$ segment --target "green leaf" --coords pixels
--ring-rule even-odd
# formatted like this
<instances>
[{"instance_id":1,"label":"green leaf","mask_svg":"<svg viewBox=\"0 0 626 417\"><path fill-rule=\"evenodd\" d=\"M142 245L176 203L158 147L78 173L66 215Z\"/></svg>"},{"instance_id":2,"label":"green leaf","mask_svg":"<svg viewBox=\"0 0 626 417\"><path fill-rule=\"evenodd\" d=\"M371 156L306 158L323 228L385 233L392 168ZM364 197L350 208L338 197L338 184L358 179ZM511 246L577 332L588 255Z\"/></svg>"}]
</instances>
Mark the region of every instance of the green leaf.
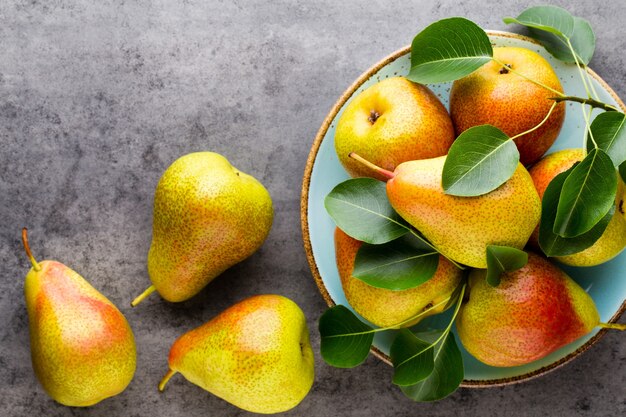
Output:
<instances>
[{"instance_id":1,"label":"green leaf","mask_svg":"<svg viewBox=\"0 0 626 417\"><path fill-rule=\"evenodd\" d=\"M623 182L626 182L626 162L623 163L619 165L619 173L621 178Z\"/></svg>"},{"instance_id":2,"label":"green leaf","mask_svg":"<svg viewBox=\"0 0 626 417\"><path fill-rule=\"evenodd\" d=\"M428 377L432 372L434 368L434 361L433 357L434 347L431 343L422 340L418 338L410 331L406 329L401 329L398 333L393 342L390 349L390 355L394 368L393 383L402 386L414 385Z\"/></svg>"},{"instance_id":3,"label":"green leaf","mask_svg":"<svg viewBox=\"0 0 626 417\"><path fill-rule=\"evenodd\" d=\"M432 373L426 378L420 382L414 385L400 387L404 394L415 401L425 402L426 401L436 401L444 398L456 390L463 380L464 374L463 359L453 334L449 332L434 348L433 354L434 366ZM437 338L436 335L418 334L419 338L431 343Z\"/></svg>"},{"instance_id":4,"label":"green leaf","mask_svg":"<svg viewBox=\"0 0 626 417\"><path fill-rule=\"evenodd\" d=\"M504 23L508 24L515 23L548 32L557 35L570 37L573 33L574 29L574 20L571 14L564 9L556 6L539 6L531 7L522 12L517 18L508 17L503 19Z\"/></svg>"},{"instance_id":5,"label":"green leaf","mask_svg":"<svg viewBox=\"0 0 626 417\"><path fill-rule=\"evenodd\" d=\"M459 196L478 196L489 192L497 188L509 179L517 168L519 160L519 152L516 146L504 132L491 125L481 125L466 130L456 139L450 149L443 168L442 179L442 186L447 194Z\"/></svg>"},{"instance_id":6,"label":"green leaf","mask_svg":"<svg viewBox=\"0 0 626 417\"><path fill-rule=\"evenodd\" d=\"M517 23L528 27L530 36L540 42L555 58L568 63L574 63L575 60L566 40L569 39L580 63L587 65L592 58L595 48L595 35L588 21L582 18L572 16L568 11L556 6L539 6L529 8L516 18L504 18L506 24Z\"/></svg>"},{"instance_id":7,"label":"green leaf","mask_svg":"<svg viewBox=\"0 0 626 417\"><path fill-rule=\"evenodd\" d=\"M409 229L406 223L394 210L387 199L385 183L371 178L358 178L345 181L336 186L325 198L325 208L340 229L353 238L371 244L382 244L393 240L407 233Z\"/></svg>"},{"instance_id":8,"label":"green leaf","mask_svg":"<svg viewBox=\"0 0 626 417\"><path fill-rule=\"evenodd\" d=\"M593 149L571 172L564 182L560 196L553 228L554 233L562 237L575 237L589 231L604 218L614 204L617 186L617 181L615 168L611 159L603 150Z\"/></svg>"},{"instance_id":9,"label":"green leaf","mask_svg":"<svg viewBox=\"0 0 626 417\"><path fill-rule=\"evenodd\" d=\"M404 290L416 287L429 280L435 273L438 265L439 257L438 252L424 245L416 239L409 235L381 245L363 244L358 250L355 261L353 276L374 287L392 290Z\"/></svg>"},{"instance_id":10,"label":"green leaf","mask_svg":"<svg viewBox=\"0 0 626 417\"><path fill-rule=\"evenodd\" d=\"M500 277L502 273L516 270L525 266L528 261L528 254L525 252L516 248L504 246L492 245L488 245L486 251L487 269L486 280L488 284L494 287L498 286L500 283Z\"/></svg>"},{"instance_id":11,"label":"green leaf","mask_svg":"<svg viewBox=\"0 0 626 417\"><path fill-rule=\"evenodd\" d=\"M604 232L614 213L614 206L601 221L596 224L590 231L573 238L565 238L554 233L553 228L559 200L562 188L566 179L574 168L573 166L569 170L559 174L549 184L544 193L542 200L542 208L541 219L539 229L539 244L545 255L550 257L559 256L565 256L580 252L592 246L601 236Z\"/></svg>"},{"instance_id":12,"label":"green leaf","mask_svg":"<svg viewBox=\"0 0 626 417\"><path fill-rule=\"evenodd\" d=\"M588 65L594 55L596 41L595 34L589 22L581 17L574 17L575 24L573 36L569 39L572 44L573 48L577 55L579 62L585 65Z\"/></svg>"},{"instance_id":13,"label":"green leaf","mask_svg":"<svg viewBox=\"0 0 626 417\"><path fill-rule=\"evenodd\" d=\"M351 368L360 364L366 359L373 341L374 331L371 327L362 322L347 308L341 305L337 305L327 310L321 317L319 321L319 329L321 338L320 347L322 357L329 364L336 367L345 368Z\"/></svg>"},{"instance_id":14,"label":"green leaf","mask_svg":"<svg viewBox=\"0 0 626 417\"><path fill-rule=\"evenodd\" d=\"M411 50L411 68L407 78L412 81L423 84L449 82L466 76L491 60L493 53L492 45L486 33L477 25L469 20L458 17L453 17L436 22L428 26L413 39Z\"/></svg>"},{"instance_id":15,"label":"green leaf","mask_svg":"<svg viewBox=\"0 0 626 417\"><path fill-rule=\"evenodd\" d=\"M587 149L589 152L595 148L594 140L598 147L607 153L616 167L620 166L626 159L626 114L619 112L605 112L599 114L593 121L590 128L594 139L588 135L587 140Z\"/></svg>"}]
</instances>

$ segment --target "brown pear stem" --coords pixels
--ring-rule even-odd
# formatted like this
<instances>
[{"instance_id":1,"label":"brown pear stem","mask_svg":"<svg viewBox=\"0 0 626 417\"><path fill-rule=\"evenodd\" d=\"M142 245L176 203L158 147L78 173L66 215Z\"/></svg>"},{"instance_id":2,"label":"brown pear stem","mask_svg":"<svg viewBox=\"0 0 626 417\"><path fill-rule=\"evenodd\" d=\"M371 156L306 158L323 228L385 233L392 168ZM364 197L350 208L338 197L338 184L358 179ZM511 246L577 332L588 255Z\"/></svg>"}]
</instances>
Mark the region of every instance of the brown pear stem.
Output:
<instances>
[{"instance_id":1,"label":"brown pear stem","mask_svg":"<svg viewBox=\"0 0 626 417\"><path fill-rule=\"evenodd\" d=\"M159 391L162 392L163 392L167 383L170 379L171 377L177 373L178 372L170 369L162 379L159 384L158 387Z\"/></svg>"},{"instance_id":2,"label":"brown pear stem","mask_svg":"<svg viewBox=\"0 0 626 417\"><path fill-rule=\"evenodd\" d=\"M353 159L354 159L364 165L388 179L393 179L396 175L392 172L382 168L374 164L355 153L351 152L348 156Z\"/></svg>"},{"instance_id":3,"label":"brown pear stem","mask_svg":"<svg viewBox=\"0 0 626 417\"><path fill-rule=\"evenodd\" d=\"M626 331L626 324L616 323L604 323L602 322L598 324L598 328L599 327L607 329L611 329L623 331Z\"/></svg>"},{"instance_id":4,"label":"brown pear stem","mask_svg":"<svg viewBox=\"0 0 626 417\"><path fill-rule=\"evenodd\" d=\"M570 101L577 102L582 104L591 106L593 108L599 108L606 111L620 111L616 107L593 99L585 99L580 97L572 96L562 96L560 97L550 97L549 99L553 100L558 103L564 101Z\"/></svg>"},{"instance_id":5,"label":"brown pear stem","mask_svg":"<svg viewBox=\"0 0 626 417\"><path fill-rule=\"evenodd\" d=\"M155 289L154 285L152 285L149 287L142 293L134 299L131 303L131 307L134 307L155 291Z\"/></svg>"},{"instance_id":6,"label":"brown pear stem","mask_svg":"<svg viewBox=\"0 0 626 417\"><path fill-rule=\"evenodd\" d=\"M25 226L22 230L22 242L26 253L35 271L40 271L41 269L40 265L37 262L31 252L28 240L27 229Z\"/></svg>"}]
</instances>

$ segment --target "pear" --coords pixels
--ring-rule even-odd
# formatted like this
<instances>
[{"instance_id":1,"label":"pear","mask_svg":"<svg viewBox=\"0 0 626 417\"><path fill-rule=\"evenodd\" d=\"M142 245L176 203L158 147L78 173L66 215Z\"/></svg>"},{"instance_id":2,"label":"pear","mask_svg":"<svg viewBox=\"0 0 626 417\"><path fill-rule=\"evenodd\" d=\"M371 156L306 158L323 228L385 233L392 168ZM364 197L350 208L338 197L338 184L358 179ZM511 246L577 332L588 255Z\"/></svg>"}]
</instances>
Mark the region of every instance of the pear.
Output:
<instances>
[{"instance_id":1,"label":"pear","mask_svg":"<svg viewBox=\"0 0 626 417\"><path fill-rule=\"evenodd\" d=\"M169 371L158 386L162 392L169 379L178 372L191 382L238 407L251 412L268 414L286 411L300 403L310 390L314 379L314 359L304 314L293 301L278 295L258 295L246 299L234 305L203 325L186 333L176 340L169 353Z\"/></svg>"},{"instance_id":2,"label":"pear","mask_svg":"<svg viewBox=\"0 0 626 417\"><path fill-rule=\"evenodd\" d=\"M626 220L624 204L626 197L626 186L618 174L618 186L615 203L616 209L607 227L601 237L590 247L580 252L568 256L555 257L558 261L571 266L585 267L599 265L612 259L626 248ZM541 199L552 178L567 170L575 163L581 161L584 157L582 149L565 149L548 155L543 158L529 170L531 176ZM536 229L531 237L530 242L539 249L538 240L538 229Z\"/></svg>"},{"instance_id":3,"label":"pear","mask_svg":"<svg viewBox=\"0 0 626 417\"><path fill-rule=\"evenodd\" d=\"M399 165L393 173L373 165L356 154L352 154L353 158L358 160L388 178L386 189L389 202L399 215L423 234L438 250L444 256L456 262L476 268L486 268L486 249L488 245L499 245L523 249L540 218L541 206L539 197L528 172L520 163L512 177L498 188L486 194L475 197L461 197L445 194L441 184L443 167L446 156L442 157L406 162Z\"/></svg>"},{"instance_id":4,"label":"pear","mask_svg":"<svg viewBox=\"0 0 626 417\"><path fill-rule=\"evenodd\" d=\"M131 328L122 313L105 297L76 272L58 261L46 260L37 262L31 254L25 228L22 233L24 246L33 266L25 277L25 297L29 320L31 356L34 371L39 381L49 396L63 405L79 407L90 406L122 392L132 380L136 366L136 346Z\"/></svg>"},{"instance_id":5,"label":"pear","mask_svg":"<svg viewBox=\"0 0 626 417\"><path fill-rule=\"evenodd\" d=\"M341 163L352 177L376 176L376 173L366 169L348 156L350 152L355 152L385 169L392 170L401 163L410 160L436 157L447 154L455 138L453 125L447 110L434 93L425 86L414 83L403 77L392 77L372 85L352 99L346 106L338 121L334 137L336 153Z\"/></svg>"},{"instance_id":6,"label":"pear","mask_svg":"<svg viewBox=\"0 0 626 417\"><path fill-rule=\"evenodd\" d=\"M624 330L626 325L600 323L600 318L592 298L564 272L540 255L529 253L528 264L521 269L503 274L500 286L492 287L485 281L486 270L473 270L469 277L469 298L461 306L456 322L459 337L466 350L480 361L491 366L504 367L523 365L539 359L586 334L596 326Z\"/></svg>"},{"instance_id":7,"label":"pear","mask_svg":"<svg viewBox=\"0 0 626 417\"><path fill-rule=\"evenodd\" d=\"M157 186L154 199L153 234L148 257L148 272L153 285L131 303L134 307L156 289L164 299L174 302L187 300L196 294L211 281L227 269L250 256L262 245L269 233L273 219L272 201L268 192L259 181L235 168L220 154L209 152L199 152L185 155L174 162L163 174Z\"/></svg>"},{"instance_id":8,"label":"pear","mask_svg":"<svg viewBox=\"0 0 626 417\"><path fill-rule=\"evenodd\" d=\"M534 128L547 116L558 92L562 93L563 89L558 77L547 60L537 53L529 49L516 47L497 47L492 50L494 58L504 64L504 66L494 60L484 65L469 75L454 82L450 94L450 112L457 135L474 126L489 124L497 127L511 137ZM565 103L559 103L542 126L514 140L521 155L519 160L525 165L530 165L539 159L556 140L563 124L566 110ZM535 84L530 79L542 84L548 88Z\"/></svg>"},{"instance_id":9,"label":"pear","mask_svg":"<svg viewBox=\"0 0 626 417\"><path fill-rule=\"evenodd\" d=\"M440 255L437 271L431 279L415 288L399 291L395 291L373 287L362 281L352 276L356 254L362 243L337 228L335 232L335 239L336 261L343 289L348 302L363 318L380 327L410 327L417 323L423 318L440 313L446 308L450 297L461 281L464 272Z\"/></svg>"}]
</instances>

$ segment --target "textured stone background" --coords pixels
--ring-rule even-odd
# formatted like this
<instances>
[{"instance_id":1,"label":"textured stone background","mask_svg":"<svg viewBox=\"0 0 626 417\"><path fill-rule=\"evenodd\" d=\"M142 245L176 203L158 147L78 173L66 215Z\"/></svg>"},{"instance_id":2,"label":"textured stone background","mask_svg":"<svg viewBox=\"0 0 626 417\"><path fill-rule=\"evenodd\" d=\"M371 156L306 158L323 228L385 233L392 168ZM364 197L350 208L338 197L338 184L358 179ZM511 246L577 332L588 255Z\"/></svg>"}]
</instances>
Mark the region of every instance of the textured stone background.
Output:
<instances>
[{"instance_id":1,"label":"textured stone background","mask_svg":"<svg viewBox=\"0 0 626 417\"><path fill-rule=\"evenodd\" d=\"M316 382L309 396L288 415L301 416L455 415L460 416L614 416L626 414L626 345L623 334L610 333L584 355L562 369L521 385L483 390L464 389L436 404L414 404L390 383L391 369L371 356L363 366L350 370L334 369L322 363L315 323L326 307L313 282L302 247L299 218L301 178L310 145L324 117L341 92L369 65L409 42L418 30L436 19L456 15L467 16L486 28L505 29L501 16L516 14L534 1L446 1L293 1L107 0L92 2L85 0L5 0L0 3L0 414L4 416L230 416L247 414L178 377L171 381L165 394L157 394L156 384L166 370L166 356L173 339L244 297L259 293L280 293L293 299L303 308L309 320L316 357ZM197 150L214 150L227 156L235 166L258 177L270 190L276 207L275 223L267 242L257 254L224 274L193 300L170 305L155 296L133 311L128 307L129 301L149 284L144 263L151 235L151 206L155 184L163 170L180 155ZM19 242L20 227L30 227L32 246L39 259L55 258L74 267L123 310L134 329L138 346L138 371L127 391L90 409L70 409L50 401L35 380L29 358L27 320L23 297L23 278L29 266ZM599 40L592 66L625 98L626 2L556 1L590 20Z\"/></svg>"}]
</instances>

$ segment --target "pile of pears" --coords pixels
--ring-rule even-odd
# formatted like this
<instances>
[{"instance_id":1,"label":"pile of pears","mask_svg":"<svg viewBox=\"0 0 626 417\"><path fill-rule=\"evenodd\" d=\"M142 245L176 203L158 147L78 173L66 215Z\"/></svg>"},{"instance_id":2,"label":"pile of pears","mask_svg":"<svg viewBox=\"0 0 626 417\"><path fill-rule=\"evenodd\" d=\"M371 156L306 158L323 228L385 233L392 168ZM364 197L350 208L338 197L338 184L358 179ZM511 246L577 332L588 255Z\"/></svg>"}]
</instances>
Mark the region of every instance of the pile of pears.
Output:
<instances>
[{"instance_id":1,"label":"pile of pears","mask_svg":"<svg viewBox=\"0 0 626 417\"><path fill-rule=\"evenodd\" d=\"M557 104L550 115L552 93L537 83L563 93L559 79L548 62L537 53L524 48L494 47L494 57L505 66L492 61L452 85L450 96L450 113L429 89L399 76L384 79L351 99L338 121L334 137L337 156L348 173L354 177L368 176L386 182L387 199L395 211L435 247L440 254L439 268L430 280L414 288L398 291L373 287L352 275L360 242L338 229L334 232L337 267L347 301L363 318L380 327L393 327L394 322L408 328L427 315L442 312L426 308L451 296L468 273L468 288L456 322L459 337L466 350L483 363L499 367L519 366L537 360L588 333L596 326L611 327L616 325L602 323L593 300L575 281L542 254L538 242L538 226L541 216L541 199L550 181L584 157L581 149L568 149L543 156L557 138L565 117L565 103ZM487 124L495 126L511 137L530 130L548 115L541 127L516 139L521 161L510 179L489 193L473 197L462 197L446 194L442 186L442 173L447 153L455 137L471 127ZM620 177L614 215L603 235L591 247L578 253L556 258L559 263L583 267L601 264L617 256L626 246L626 219L623 206L625 187ZM486 249L491 244L529 251L528 262L523 268L503 273L500 285L493 287L486 282ZM535 83L512 73L513 68L533 79ZM409 320L422 311L429 312L415 320Z\"/></svg>"},{"instance_id":2,"label":"pile of pears","mask_svg":"<svg viewBox=\"0 0 626 417\"><path fill-rule=\"evenodd\" d=\"M221 155L210 152L197 152L180 157L166 170L156 188L153 218L153 235L147 262L148 271L152 285L131 303L133 307L155 290L167 301L178 302L191 298L222 272L253 254L267 238L273 221L273 207L269 193L259 181L235 168ZM293 301L278 295L258 295L239 302L203 325L182 335L172 346L169 355L169 370L159 385L161 392L172 375L179 373L193 383L240 408L257 413L276 413L292 409L308 394L314 379L314 362L306 320L302 311ZM58 261L36 261L31 252L26 229L22 235L25 250L32 264L25 281L25 296L29 319L32 364L37 377L46 392L56 401L67 406L82 407L90 406L122 392L132 380L136 366L136 344L130 325L118 308L76 272Z\"/></svg>"}]
</instances>

